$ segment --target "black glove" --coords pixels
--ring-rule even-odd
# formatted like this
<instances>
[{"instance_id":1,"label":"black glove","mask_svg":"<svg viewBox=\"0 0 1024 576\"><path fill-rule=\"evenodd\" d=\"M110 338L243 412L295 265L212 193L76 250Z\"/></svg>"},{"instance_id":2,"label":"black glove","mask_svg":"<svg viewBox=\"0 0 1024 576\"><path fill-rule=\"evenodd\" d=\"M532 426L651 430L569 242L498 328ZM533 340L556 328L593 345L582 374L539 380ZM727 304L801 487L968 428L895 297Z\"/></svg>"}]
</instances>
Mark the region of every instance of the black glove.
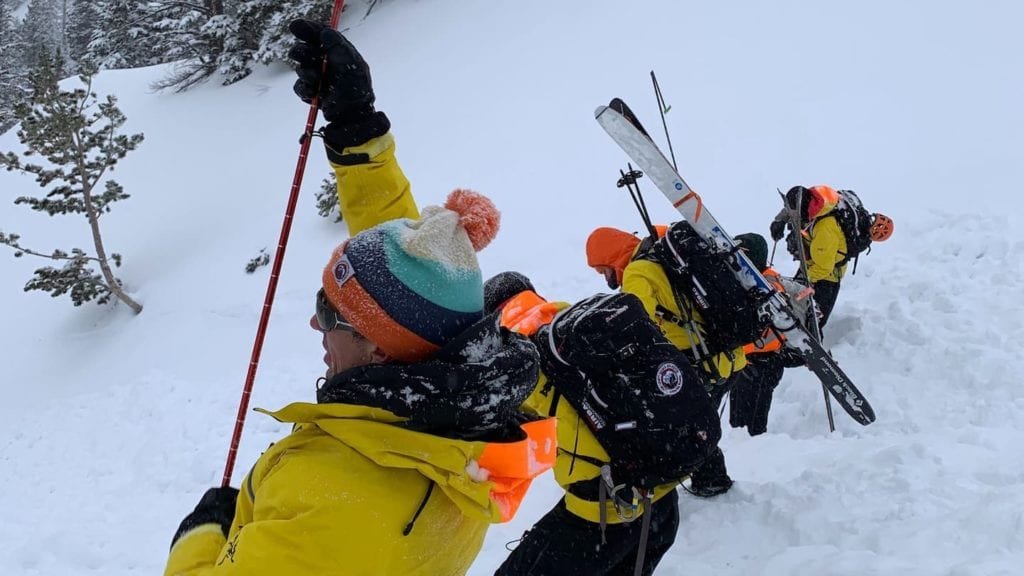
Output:
<instances>
[{"instance_id":1,"label":"black glove","mask_svg":"<svg viewBox=\"0 0 1024 576\"><path fill-rule=\"evenodd\" d=\"M297 73L299 77L294 86L295 93L304 101L308 103L318 96L318 105L328 123L323 132L328 158L336 164L355 164L367 162L369 158L364 155L342 154L345 148L363 144L374 138L382 136L390 130L390 123L385 114L374 110L375 97L368 65L352 44L337 31L321 23L301 19L292 21L289 28L299 41L289 52L289 57L297 62Z\"/></svg>"},{"instance_id":2,"label":"black glove","mask_svg":"<svg viewBox=\"0 0 1024 576\"><path fill-rule=\"evenodd\" d=\"M770 225L770 231L771 237L774 241L778 242L784 237L785 233L786 223L781 220L773 220Z\"/></svg>"},{"instance_id":3,"label":"black glove","mask_svg":"<svg viewBox=\"0 0 1024 576\"><path fill-rule=\"evenodd\" d=\"M193 529L204 524L215 523L220 525L226 539L234 518L236 504L239 490L231 487L216 487L208 489L194 510L181 523L172 540L172 547L177 540Z\"/></svg>"},{"instance_id":4,"label":"black glove","mask_svg":"<svg viewBox=\"0 0 1024 576\"><path fill-rule=\"evenodd\" d=\"M305 102L310 103L314 97L319 96L319 106L327 122L341 121L349 123L363 119L373 113L374 94L368 65L352 44L343 36L331 27L314 21L300 19L290 22L289 30L300 40L288 53L289 57L297 62L298 79L294 85L294 92ZM326 54L326 70L323 63Z\"/></svg>"}]
</instances>

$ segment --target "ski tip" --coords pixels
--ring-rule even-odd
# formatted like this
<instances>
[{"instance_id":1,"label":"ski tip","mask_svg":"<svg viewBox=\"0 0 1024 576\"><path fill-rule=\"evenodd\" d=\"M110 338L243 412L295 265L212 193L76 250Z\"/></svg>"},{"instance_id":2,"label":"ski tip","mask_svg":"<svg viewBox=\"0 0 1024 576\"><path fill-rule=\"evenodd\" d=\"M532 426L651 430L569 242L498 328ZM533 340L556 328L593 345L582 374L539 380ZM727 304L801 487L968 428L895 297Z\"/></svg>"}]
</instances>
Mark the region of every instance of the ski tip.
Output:
<instances>
[{"instance_id":1,"label":"ski tip","mask_svg":"<svg viewBox=\"0 0 1024 576\"><path fill-rule=\"evenodd\" d=\"M633 116L632 112L626 103L621 99L616 97L609 102L608 107L616 111L625 116Z\"/></svg>"},{"instance_id":2,"label":"ski tip","mask_svg":"<svg viewBox=\"0 0 1024 576\"><path fill-rule=\"evenodd\" d=\"M595 109L594 116L596 118L600 118L603 113L609 109L609 107L607 106L601 105L603 106L599 106Z\"/></svg>"},{"instance_id":3,"label":"ski tip","mask_svg":"<svg viewBox=\"0 0 1024 576\"><path fill-rule=\"evenodd\" d=\"M622 116L627 121L637 129L645 136L651 138L649 134L629 107L621 98L613 98L605 109L610 109Z\"/></svg>"}]
</instances>

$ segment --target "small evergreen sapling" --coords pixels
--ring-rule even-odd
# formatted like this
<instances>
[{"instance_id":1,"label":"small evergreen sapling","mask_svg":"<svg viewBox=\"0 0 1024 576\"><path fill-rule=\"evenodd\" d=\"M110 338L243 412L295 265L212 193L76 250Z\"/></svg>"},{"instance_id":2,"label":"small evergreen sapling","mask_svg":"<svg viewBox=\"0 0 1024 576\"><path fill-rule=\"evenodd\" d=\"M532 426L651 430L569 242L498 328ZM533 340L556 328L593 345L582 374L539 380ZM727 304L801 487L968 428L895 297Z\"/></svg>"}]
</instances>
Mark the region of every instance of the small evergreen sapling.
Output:
<instances>
[{"instance_id":1,"label":"small evergreen sapling","mask_svg":"<svg viewBox=\"0 0 1024 576\"><path fill-rule=\"evenodd\" d=\"M268 265L270 262L270 256L265 247L260 250L258 255L249 260L245 267L245 272L248 274L252 274L261 267Z\"/></svg>"},{"instance_id":2,"label":"small evergreen sapling","mask_svg":"<svg viewBox=\"0 0 1024 576\"><path fill-rule=\"evenodd\" d=\"M121 255L106 252L100 229L100 217L111 210L111 204L129 197L118 183L104 176L143 141L143 134L124 135L118 132L126 119L111 95L100 103L91 88L92 74L88 71L79 77L84 87L66 91L57 86L59 63L45 57L32 80L32 94L29 102L16 107L16 117L21 123L17 136L25 147L24 157L39 155L47 161L45 166L25 162L14 152L0 153L0 166L34 175L40 186L49 189L43 197L19 196L14 204L27 204L31 209L52 215L73 213L85 215L91 229L94 253L73 247L70 251L56 249L50 254L21 246L19 235L0 232L0 242L14 249L16 258L27 254L64 263L60 268L48 266L36 270L24 289L47 291L54 297L68 293L75 306L94 300L101 305L116 297L138 314L143 307L123 291L120 280L113 275L113 268L121 265Z\"/></svg>"},{"instance_id":3,"label":"small evergreen sapling","mask_svg":"<svg viewBox=\"0 0 1024 576\"><path fill-rule=\"evenodd\" d=\"M320 216L326 218L334 216L334 222L341 222L343 218L338 205L337 186L335 173L331 172L329 176L322 181L320 189L316 193L316 207Z\"/></svg>"}]
</instances>

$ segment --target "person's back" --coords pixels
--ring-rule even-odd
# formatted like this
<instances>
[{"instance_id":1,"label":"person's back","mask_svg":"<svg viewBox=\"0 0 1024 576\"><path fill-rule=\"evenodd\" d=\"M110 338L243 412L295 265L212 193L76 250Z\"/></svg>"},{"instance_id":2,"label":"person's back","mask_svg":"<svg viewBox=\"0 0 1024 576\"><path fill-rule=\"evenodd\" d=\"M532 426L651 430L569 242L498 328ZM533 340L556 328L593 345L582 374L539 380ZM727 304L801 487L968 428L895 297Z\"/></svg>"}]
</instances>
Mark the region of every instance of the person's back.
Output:
<instances>
[{"instance_id":1,"label":"person's back","mask_svg":"<svg viewBox=\"0 0 1024 576\"><path fill-rule=\"evenodd\" d=\"M650 317L677 348L688 353L694 366L700 369L707 379L707 388L714 404L718 406L747 363L741 344L734 349L707 353L702 343L705 334L704 321L689 300L674 288L663 266L654 259L637 256L642 247L641 240L628 232L608 227L601 227L594 230L587 239L586 248L588 264L604 276L612 288L614 278L620 282L622 291L638 297ZM711 497L727 492L734 483L728 473L723 452L719 449L699 470L690 476L690 491L698 496ZM629 259L622 257L628 252Z\"/></svg>"},{"instance_id":2,"label":"person's back","mask_svg":"<svg viewBox=\"0 0 1024 576\"><path fill-rule=\"evenodd\" d=\"M695 354L696 362L715 382L723 382L746 365L741 347L704 358L699 349L704 327L699 312L682 310L667 274L661 264L652 259L634 258L641 247L641 240L628 232L608 227L601 227L594 230L588 238L586 247L588 265L603 275L613 289L618 288L639 298L653 321L658 325L669 340L678 348ZM693 309L692 305L684 301L683 306ZM689 314L693 322L684 322Z\"/></svg>"},{"instance_id":3,"label":"person's back","mask_svg":"<svg viewBox=\"0 0 1024 576\"><path fill-rule=\"evenodd\" d=\"M555 417L558 422L557 432L559 447L554 469L555 479L565 491L564 497L527 532L520 543L497 571L495 576L515 576L522 575L595 576L632 573L639 554L642 564L642 574L649 575L674 541L678 524L676 481L653 488L649 510L642 503L626 517L611 498L601 502L602 467L614 461L573 405L562 395L560 374L547 374L542 370L536 387L520 408L524 413L537 417ZM539 348L550 346L546 330L559 313L569 307L568 303L547 301L535 293L532 283L521 274L505 272L487 281L485 299L492 304L487 308L500 311L502 325L511 330L531 337ZM648 532L644 535L644 518L649 520Z\"/></svg>"}]
</instances>

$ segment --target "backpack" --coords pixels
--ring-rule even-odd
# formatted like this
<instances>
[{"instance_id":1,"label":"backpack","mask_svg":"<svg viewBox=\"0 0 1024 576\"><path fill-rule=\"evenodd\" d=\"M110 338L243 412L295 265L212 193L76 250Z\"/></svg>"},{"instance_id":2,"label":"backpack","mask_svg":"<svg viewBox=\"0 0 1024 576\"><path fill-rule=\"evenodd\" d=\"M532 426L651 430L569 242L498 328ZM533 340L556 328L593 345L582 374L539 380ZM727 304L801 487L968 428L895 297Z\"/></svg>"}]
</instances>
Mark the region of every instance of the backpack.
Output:
<instances>
[{"instance_id":1,"label":"backpack","mask_svg":"<svg viewBox=\"0 0 1024 576\"><path fill-rule=\"evenodd\" d=\"M851 260L857 259L862 252L870 250L872 240L870 232L874 216L866 210L856 193L851 190L838 190L840 198L838 205L828 215L834 216L844 235L847 245L847 250L842 260L836 264L837 268L845 265Z\"/></svg>"},{"instance_id":2,"label":"backpack","mask_svg":"<svg viewBox=\"0 0 1024 576\"><path fill-rule=\"evenodd\" d=\"M686 354L675 347L651 320L639 298L630 294L596 294L564 310L548 325L541 328L533 338L541 354L541 367L557 394L573 406L610 457L609 467L614 484L649 490L659 485L679 481L692 472L716 449L721 433L718 415L705 391L702 378L690 365ZM600 468L607 463L594 461Z\"/></svg>"},{"instance_id":3,"label":"backpack","mask_svg":"<svg viewBox=\"0 0 1024 576\"><path fill-rule=\"evenodd\" d=\"M719 353L726 353L759 339L770 323L769 316L761 311L769 295L754 289L744 288L733 270L737 267L735 250L723 252L696 232L688 222L681 221L673 224L662 238L641 245L633 259L653 260L662 267L672 286L677 305L684 318L672 318L673 314L667 310L660 311L665 319L689 327L693 310L700 314L703 326L702 338L706 349L702 360Z\"/></svg>"}]
</instances>

